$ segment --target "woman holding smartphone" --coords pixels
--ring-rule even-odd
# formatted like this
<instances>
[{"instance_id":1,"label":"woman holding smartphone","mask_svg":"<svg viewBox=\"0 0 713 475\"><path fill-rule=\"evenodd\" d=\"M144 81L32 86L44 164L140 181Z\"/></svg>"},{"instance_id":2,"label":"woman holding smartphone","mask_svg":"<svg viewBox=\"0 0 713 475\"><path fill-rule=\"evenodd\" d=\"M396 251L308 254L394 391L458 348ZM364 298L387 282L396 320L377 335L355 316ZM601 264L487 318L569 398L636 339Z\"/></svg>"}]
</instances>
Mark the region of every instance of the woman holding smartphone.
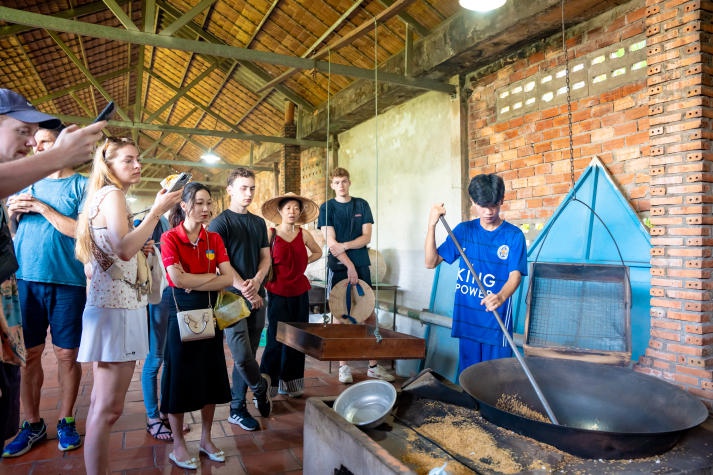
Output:
<instances>
[{"instance_id":1,"label":"woman holding smartphone","mask_svg":"<svg viewBox=\"0 0 713 475\"><path fill-rule=\"evenodd\" d=\"M180 200L181 192L167 193L164 189L158 193L148 214L138 227L133 228L126 196L128 189L141 180L141 167L138 148L130 138L108 138L95 152L84 210L78 219L76 251L78 259L88 265L90 277L86 304L82 320L83 331L77 360L81 362L92 362L94 380L86 426L84 456L87 474L109 474L109 436L111 428L122 414L124 401L136 362L145 358L148 350L146 307L147 303L146 290L137 286L139 263L138 256L161 216Z\"/></svg>"}]
</instances>

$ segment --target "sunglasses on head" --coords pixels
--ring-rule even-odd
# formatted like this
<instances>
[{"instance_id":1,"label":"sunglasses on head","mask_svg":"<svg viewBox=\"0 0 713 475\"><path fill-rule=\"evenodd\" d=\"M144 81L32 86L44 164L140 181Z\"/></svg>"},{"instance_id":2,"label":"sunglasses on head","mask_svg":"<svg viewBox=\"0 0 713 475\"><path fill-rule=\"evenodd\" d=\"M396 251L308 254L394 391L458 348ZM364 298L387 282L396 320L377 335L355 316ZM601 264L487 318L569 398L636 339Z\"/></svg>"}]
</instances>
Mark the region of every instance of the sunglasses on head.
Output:
<instances>
[{"instance_id":1,"label":"sunglasses on head","mask_svg":"<svg viewBox=\"0 0 713 475\"><path fill-rule=\"evenodd\" d=\"M111 143L119 145L136 145L134 141L129 138L125 138L107 137L103 146L101 154L103 159L106 160L106 153L108 148Z\"/></svg>"}]
</instances>

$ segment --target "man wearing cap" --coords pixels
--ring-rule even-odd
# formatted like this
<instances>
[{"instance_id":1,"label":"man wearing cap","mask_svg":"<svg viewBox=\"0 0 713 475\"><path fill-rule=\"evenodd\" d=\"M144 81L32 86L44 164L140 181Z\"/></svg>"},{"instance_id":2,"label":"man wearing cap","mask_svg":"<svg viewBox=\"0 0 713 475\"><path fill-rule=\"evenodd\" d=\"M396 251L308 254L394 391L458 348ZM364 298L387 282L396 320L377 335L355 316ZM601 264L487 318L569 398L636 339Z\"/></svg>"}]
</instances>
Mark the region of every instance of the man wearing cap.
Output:
<instances>
[{"instance_id":1,"label":"man wearing cap","mask_svg":"<svg viewBox=\"0 0 713 475\"><path fill-rule=\"evenodd\" d=\"M102 121L82 129L71 125L62 135L64 140L52 150L40 152L32 156L27 156L37 144L34 135L39 126L52 129L60 126L61 122L54 117L37 111L24 97L8 89L0 89L0 199L56 171L88 160L106 122ZM19 422L20 396L20 368L25 362L26 353L21 330L20 305L13 305L17 298L14 275L8 278L4 273L0 279L8 279L2 283L3 305L0 309L0 326L3 342L0 358L0 438L2 442L14 433ZM9 249L0 248L0 259L5 263L17 260L11 245ZM5 210L0 205L0 232L9 236ZM33 439L38 441L42 435Z\"/></svg>"},{"instance_id":2,"label":"man wearing cap","mask_svg":"<svg viewBox=\"0 0 713 475\"><path fill-rule=\"evenodd\" d=\"M60 403L57 426L58 448L63 451L75 449L81 445L81 439L77 431L73 413L82 373L81 366L76 360L82 329L82 314L86 299L86 280L82 264L74 257L76 223L83 199L87 178L66 167L42 179L7 200L11 220L16 223L15 250L19 265L17 280L23 324L23 331L27 354L26 367L21 370L21 398L25 419L17 436L3 451L3 457L17 457L29 451L35 442L46 439L46 423L40 416L40 401L44 376L41 360L49 327L57 363ZM60 130L41 128L35 134L35 154L49 150L55 143Z\"/></svg>"},{"instance_id":3,"label":"man wearing cap","mask_svg":"<svg viewBox=\"0 0 713 475\"><path fill-rule=\"evenodd\" d=\"M237 168L229 174L226 191L230 197L230 206L209 223L208 230L218 233L222 238L236 274L234 285L230 290L242 295L251 304L251 312L250 316L225 329L224 334L234 361L232 377L230 412L228 422L235 424L247 431L253 431L259 429L259 424L247 410L246 397L247 387L250 386L254 397L253 401L262 417L268 417L271 411L270 389L271 384L269 376L260 374L260 368L255 358L262 331L265 326L264 286L263 282L270 268L270 257L266 223L262 218L248 211L255 192L255 175L251 170L244 168Z\"/></svg>"},{"instance_id":4,"label":"man wearing cap","mask_svg":"<svg viewBox=\"0 0 713 475\"><path fill-rule=\"evenodd\" d=\"M82 128L72 124L65 128L60 135L56 144L51 150L38 154L28 156L35 144L34 135L39 126L51 129L59 127L61 123L57 118L38 111L22 96L14 91L0 88L0 198L4 198L28 185L60 169L77 165L91 160L93 151L101 135L101 129L106 126L106 121L101 121Z\"/></svg>"},{"instance_id":5,"label":"man wearing cap","mask_svg":"<svg viewBox=\"0 0 713 475\"><path fill-rule=\"evenodd\" d=\"M370 263L367 246L371 239L371 232L374 221L369 205L364 199L350 196L349 189L351 184L349 172L343 168L335 168L330 177L330 186L335 193L335 197L322 204L319 213L318 227L322 229L329 249L328 264L329 271L328 276L330 289L344 279L353 285L357 284L359 279L372 286L369 267ZM396 379L374 360L369 360L368 377L390 381ZM346 361L340 361L338 381L347 384L353 382L351 368Z\"/></svg>"}]
</instances>

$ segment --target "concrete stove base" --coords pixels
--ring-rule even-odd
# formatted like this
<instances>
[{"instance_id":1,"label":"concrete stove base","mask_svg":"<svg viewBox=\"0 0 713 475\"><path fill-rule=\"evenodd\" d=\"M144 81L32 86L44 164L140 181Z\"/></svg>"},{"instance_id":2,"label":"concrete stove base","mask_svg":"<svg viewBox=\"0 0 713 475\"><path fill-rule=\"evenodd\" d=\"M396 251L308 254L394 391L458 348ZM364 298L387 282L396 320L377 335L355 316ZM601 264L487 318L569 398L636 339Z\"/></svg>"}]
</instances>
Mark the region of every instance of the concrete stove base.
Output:
<instances>
[{"instance_id":1,"label":"concrete stove base","mask_svg":"<svg viewBox=\"0 0 713 475\"><path fill-rule=\"evenodd\" d=\"M385 424L375 429L361 430L347 422L330 408L336 398L310 398L306 403L304 425L304 474L352 474L357 475L424 474L448 461L447 471L452 474L471 473L497 474L504 473L575 473L579 474L656 473L675 473L686 474L713 473L713 419L709 418L705 423L686 432L674 448L660 455L643 459L623 460L600 460L582 459L562 452L555 448L496 426L483 419L477 411L430 400L406 400L401 397L397 403L398 408ZM445 427L446 440L453 435L467 446L466 452L445 444L430 432L434 424L454 424L452 428Z\"/></svg>"}]
</instances>

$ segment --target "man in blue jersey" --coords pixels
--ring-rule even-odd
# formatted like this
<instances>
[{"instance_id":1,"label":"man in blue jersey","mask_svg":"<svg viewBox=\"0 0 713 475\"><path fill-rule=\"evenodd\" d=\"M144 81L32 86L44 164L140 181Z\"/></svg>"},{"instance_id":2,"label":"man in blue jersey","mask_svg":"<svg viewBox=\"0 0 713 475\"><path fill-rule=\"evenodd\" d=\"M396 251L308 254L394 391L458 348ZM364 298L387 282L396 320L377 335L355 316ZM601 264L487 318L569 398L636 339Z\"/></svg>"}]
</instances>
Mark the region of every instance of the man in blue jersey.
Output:
<instances>
[{"instance_id":1,"label":"man in blue jersey","mask_svg":"<svg viewBox=\"0 0 713 475\"><path fill-rule=\"evenodd\" d=\"M471 179L468 190L478 218L458 224L452 231L459 242L486 290L484 296L462 258L460 262L455 291L455 301L453 315L452 336L459 338L459 371L481 361L512 356L512 351L492 311L497 311L508 330L512 334L512 295L520 284L522 276L527 275L526 243L522 230L500 218L500 209L504 199L505 186L502 178L494 174L480 174ZM460 255L452 239L448 237L440 246L436 247L435 229L441 215L445 214L444 204L436 204L430 209L425 246L425 264L427 268L435 268L442 260L452 264Z\"/></svg>"},{"instance_id":2,"label":"man in blue jersey","mask_svg":"<svg viewBox=\"0 0 713 475\"><path fill-rule=\"evenodd\" d=\"M26 367L21 370L20 396L25 416L20 432L4 449L2 457L17 457L29 451L36 442L47 439L47 427L40 415L40 401L44 376L41 359L49 326L58 367L59 405L57 432L59 451L75 450L82 444L74 419L74 409L82 373L81 366L76 360L82 329L82 316L86 299L86 280L82 263L74 256L76 222L83 200L87 179L69 167L55 172L8 199L8 208L11 220L16 223L15 250L19 266L16 274L27 354ZM41 128L34 135L35 143L34 152L38 153L51 149L60 131Z\"/></svg>"}]
</instances>

